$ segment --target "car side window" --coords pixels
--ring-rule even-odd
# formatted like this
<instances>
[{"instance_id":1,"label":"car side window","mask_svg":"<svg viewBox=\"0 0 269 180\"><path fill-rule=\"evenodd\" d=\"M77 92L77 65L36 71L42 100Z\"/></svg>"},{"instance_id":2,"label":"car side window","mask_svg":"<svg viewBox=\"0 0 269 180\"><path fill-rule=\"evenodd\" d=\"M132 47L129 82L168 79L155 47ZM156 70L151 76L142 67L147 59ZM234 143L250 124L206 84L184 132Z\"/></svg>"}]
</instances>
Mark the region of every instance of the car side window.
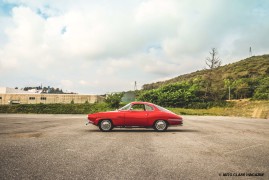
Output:
<instances>
[{"instance_id":1,"label":"car side window","mask_svg":"<svg viewBox=\"0 0 269 180\"><path fill-rule=\"evenodd\" d=\"M131 109L133 111L145 111L145 108L143 104L134 104Z\"/></svg>"},{"instance_id":2,"label":"car side window","mask_svg":"<svg viewBox=\"0 0 269 180\"><path fill-rule=\"evenodd\" d=\"M150 106L145 104L145 110L148 111L153 111L154 110L153 107Z\"/></svg>"}]
</instances>

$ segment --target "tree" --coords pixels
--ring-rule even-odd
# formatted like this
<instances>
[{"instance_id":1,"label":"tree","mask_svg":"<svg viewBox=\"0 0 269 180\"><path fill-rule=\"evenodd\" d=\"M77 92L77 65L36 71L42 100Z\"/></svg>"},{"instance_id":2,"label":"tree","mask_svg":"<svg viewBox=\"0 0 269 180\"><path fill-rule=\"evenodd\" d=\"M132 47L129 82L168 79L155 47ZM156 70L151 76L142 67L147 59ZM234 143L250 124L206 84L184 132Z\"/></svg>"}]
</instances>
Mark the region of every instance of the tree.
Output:
<instances>
[{"instance_id":1,"label":"tree","mask_svg":"<svg viewBox=\"0 0 269 180\"><path fill-rule=\"evenodd\" d=\"M249 90L249 84L248 86L247 82L245 82L242 80L240 81L238 81L235 91L237 98L244 99L242 98L246 98L246 96Z\"/></svg>"},{"instance_id":2,"label":"tree","mask_svg":"<svg viewBox=\"0 0 269 180\"><path fill-rule=\"evenodd\" d=\"M200 98L198 96L200 92L200 87L198 83L186 82L181 82L179 83L175 83L166 85L161 87L157 89L149 90L145 90L141 93L140 94L138 98L139 100L144 101L151 102L162 106L173 107L187 107L189 103L196 102L201 102Z\"/></svg>"},{"instance_id":3,"label":"tree","mask_svg":"<svg viewBox=\"0 0 269 180\"><path fill-rule=\"evenodd\" d=\"M209 68L206 68L211 70L216 68L222 65L220 64L222 63L220 58L218 57L218 53L216 48L212 48L210 52L208 53L210 53L210 57L207 57L205 62L206 62L207 67Z\"/></svg>"},{"instance_id":4,"label":"tree","mask_svg":"<svg viewBox=\"0 0 269 180\"><path fill-rule=\"evenodd\" d=\"M254 98L255 99L263 100L261 99L267 100L265 99L269 100L269 76L264 78L263 78L259 81L259 85L255 91Z\"/></svg>"},{"instance_id":5,"label":"tree","mask_svg":"<svg viewBox=\"0 0 269 180\"><path fill-rule=\"evenodd\" d=\"M215 83L214 88L213 86L214 82L218 82L220 78L220 74L216 73L213 72L213 69L218 68L221 64L221 60L218 56L218 53L216 48L212 48L210 52L210 56L206 58L206 69L208 69L208 73L205 76L205 92L204 99L211 99L215 101L220 100L219 91L220 86L216 85L220 83Z\"/></svg>"},{"instance_id":6,"label":"tree","mask_svg":"<svg viewBox=\"0 0 269 180\"><path fill-rule=\"evenodd\" d=\"M123 93L110 93L112 94L108 94L105 100L105 102L109 104L109 106L111 106L113 108L118 108L120 104L121 100L123 96Z\"/></svg>"}]
</instances>

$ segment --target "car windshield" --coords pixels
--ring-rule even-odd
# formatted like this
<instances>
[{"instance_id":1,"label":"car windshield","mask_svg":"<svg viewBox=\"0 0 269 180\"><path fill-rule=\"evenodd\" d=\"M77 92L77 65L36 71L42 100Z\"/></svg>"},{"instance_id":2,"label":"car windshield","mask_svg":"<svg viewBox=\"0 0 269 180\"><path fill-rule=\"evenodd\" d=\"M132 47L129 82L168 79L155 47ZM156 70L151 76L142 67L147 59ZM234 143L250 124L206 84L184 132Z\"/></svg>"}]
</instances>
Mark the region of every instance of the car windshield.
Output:
<instances>
[{"instance_id":1,"label":"car windshield","mask_svg":"<svg viewBox=\"0 0 269 180\"><path fill-rule=\"evenodd\" d=\"M160 111L167 112L174 114L176 114L171 111L167 109L157 105L156 106Z\"/></svg>"},{"instance_id":2,"label":"car windshield","mask_svg":"<svg viewBox=\"0 0 269 180\"><path fill-rule=\"evenodd\" d=\"M119 109L120 111L125 110L129 110L131 106L131 103L128 104L123 107Z\"/></svg>"}]
</instances>

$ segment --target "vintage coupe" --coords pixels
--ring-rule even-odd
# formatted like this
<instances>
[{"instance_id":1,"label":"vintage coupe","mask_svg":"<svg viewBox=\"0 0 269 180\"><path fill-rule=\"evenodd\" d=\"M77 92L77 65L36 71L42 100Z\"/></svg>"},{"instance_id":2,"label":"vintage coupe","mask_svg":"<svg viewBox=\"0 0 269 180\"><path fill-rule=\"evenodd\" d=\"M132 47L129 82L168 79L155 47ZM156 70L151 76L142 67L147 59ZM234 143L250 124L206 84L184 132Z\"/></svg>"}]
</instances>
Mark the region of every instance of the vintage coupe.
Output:
<instances>
[{"instance_id":1,"label":"vintage coupe","mask_svg":"<svg viewBox=\"0 0 269 180\"><path fill-rule=\"evenodd\" d=\"M100 131L111 131L115 127L131 127L129 128L138 127L146 127L144 128L153 127L157 131L167 131L168 126L177 125L183 125L183 121L182 117L164 108L154 104L146 102L132 102L117 110L116 111L102 112L92 114L88 114L88 124L92 124L99 127Z\"/></svg>"}]
</instances>

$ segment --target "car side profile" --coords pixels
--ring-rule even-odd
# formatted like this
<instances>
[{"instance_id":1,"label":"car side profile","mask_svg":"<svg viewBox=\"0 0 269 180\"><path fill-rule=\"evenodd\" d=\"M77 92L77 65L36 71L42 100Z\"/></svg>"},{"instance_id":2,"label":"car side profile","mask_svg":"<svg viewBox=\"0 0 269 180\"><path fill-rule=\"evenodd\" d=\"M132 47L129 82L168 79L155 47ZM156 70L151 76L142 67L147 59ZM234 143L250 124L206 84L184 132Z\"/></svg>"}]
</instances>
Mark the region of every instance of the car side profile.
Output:
<instances>
[{"instance_id":1,"label":"car side profile","mask_svg":"<svg viewBox=\"0 0 269 180\"><path fill-rule=\"evenodd\" d=\"M123 127L132 128L136 127L153 128L157 131L166 131L169 125L170 126L183 125L183 121L182 117L160 106L147 102L132 102L115 111L104 112L100 112L91 114L88 114L88 124L92 124L99 127L100 131L110 131L116 127Z\"/></svg>"}]
</instances>

